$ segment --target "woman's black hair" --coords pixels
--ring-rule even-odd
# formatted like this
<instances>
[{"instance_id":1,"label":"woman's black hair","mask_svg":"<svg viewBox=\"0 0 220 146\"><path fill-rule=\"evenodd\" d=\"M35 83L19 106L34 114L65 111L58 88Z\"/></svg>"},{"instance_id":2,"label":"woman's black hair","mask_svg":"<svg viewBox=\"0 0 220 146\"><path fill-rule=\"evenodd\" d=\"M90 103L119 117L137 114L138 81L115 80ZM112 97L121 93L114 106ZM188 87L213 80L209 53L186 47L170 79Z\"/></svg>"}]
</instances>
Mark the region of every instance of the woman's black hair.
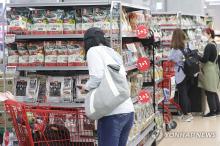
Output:
<instances>
[{"instance_id":1,"label":"woman's black hair","mask_svg":"<svg viewBox=\"0 0 220 146\"><path fill-rule=\"evenodd\" d=\"M106 37L105 39L105 34L100 28L94 27L89 29L85 32L84 37L84 43L85 55L87 54L88 50L92 47L99 46L101 44L105 46L106 46L110 47L110 43L108 39Z\"/></svg>"}]
</instances>

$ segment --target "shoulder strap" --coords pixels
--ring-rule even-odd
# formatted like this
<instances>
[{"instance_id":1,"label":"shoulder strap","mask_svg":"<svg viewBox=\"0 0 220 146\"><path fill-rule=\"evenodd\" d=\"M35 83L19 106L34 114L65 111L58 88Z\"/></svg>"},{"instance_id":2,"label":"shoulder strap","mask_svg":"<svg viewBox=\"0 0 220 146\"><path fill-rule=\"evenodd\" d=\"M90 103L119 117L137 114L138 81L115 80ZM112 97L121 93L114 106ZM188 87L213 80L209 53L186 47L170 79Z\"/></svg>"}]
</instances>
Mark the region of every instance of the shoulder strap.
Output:
<instances>
[{"instance_id":1,"label":"shoulder strap","mask_svg":"<svg viewBox=\"0 0 220 146\"><path fill-rule=\"evenodd\" d=\"M113 56L111 56L103 49L102 53L98 48L97 51L105 66L109 65L108 64L106 61L106 59L103 54L104 54L112 59L115 63L116 64L117 64L116 61L111 57Z\"/></svg>"},{"instance_id":2,"label":"shoulder strap","mask_svg":"<svg viewBox=\"0 0 220 146\"><path fill-rule=\"evenodd\" d=\"M185 53L184 49L180 49L180 50L183 54L185 58L187 57L186 52Z\"/></svg>"},{"instance_id":3,"label":"shoulder strap","mask_svg":"<svg viewBox=\"0 0 220 146\"><path fill-rule=\"evenodd\" d=\"M216 60L215 58L215 63L217 63L218 59L219 51L217 47L217 45L215 41L209 43L212 44L215 46L217 53Z\"/></svg>"}]
</instances>

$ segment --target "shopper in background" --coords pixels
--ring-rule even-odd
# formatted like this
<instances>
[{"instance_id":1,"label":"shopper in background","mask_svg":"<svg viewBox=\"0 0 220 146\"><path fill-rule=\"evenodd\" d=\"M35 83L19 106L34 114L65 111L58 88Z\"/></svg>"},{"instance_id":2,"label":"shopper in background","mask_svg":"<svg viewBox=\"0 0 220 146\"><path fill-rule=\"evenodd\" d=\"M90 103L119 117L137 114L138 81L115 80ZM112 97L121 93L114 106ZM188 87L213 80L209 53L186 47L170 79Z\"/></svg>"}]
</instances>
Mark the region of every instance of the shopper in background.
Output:
<instances>
[{"instance_id":1,"label":"shopper in background","mask_svg":"<svg viewBox=\"0 0 220 146\"><path fill-rule=\"evenodd\" d=\"M218 63L217 63L219 51L217 48L217 45L214 40L215 36L214 30L210 29L212 28L208 28L204 30L204 34L205 38L204 38L207 43L207 44L204 51L204 54L201 58L200 56L200 61L203 63L199 77L199 87L203 88L204 89L206 94L209 107L210 111L208 114L204 115L204 117L215 117L216 115L220 115L220 104L218 95L219 83L220 83L219 70Z\"/></svg>"},{"instance_id":2,"label":"shopper in background","mask_svg":"<svg viewBox=\"0 0 220 146\"><path fill-rule=\"evenodd\" d=\"M88 90L94 89L98 87L104 75L104 65L111 64L116 64L120 65L123 73L126 77L125 67L124 69L122 57L114 50L110 46L109 41L104 37L104 33L101 29L97 28L91 28L87 30L84 36L84 45L86 53L86 57L88 64L90 78L87 83L85 89ZM133 104L131 98L129 99L117 107L113 112L106 116L98 120L98 146L126 146L130 130L132 128L134 117L134 109ZM102 58L106 59L103 62Z\"/></svg>"},{"instance_id":3,"label":"shopper in background","mask_svg":"<svg viewBox=\"0 0 220 146\"><path fill-rule=\"evenodd\" d=\"M179 29L175 29L177 30L174 30L172 38L172 43L171 45L172 49L169 56L169 60L175 62L175 76L177 87L179 93L180 103L182 110L184 114L182 117L182 120L185 121L190 122L193 118L192 114L191 113L191 107L189 98L188 94L187 81L186 75L185 75L183 70L184 66L184 55L182 51L180 50L183 49L183 51L186 47L186 35L183 30Z\"/></svg>"}]
</instances>

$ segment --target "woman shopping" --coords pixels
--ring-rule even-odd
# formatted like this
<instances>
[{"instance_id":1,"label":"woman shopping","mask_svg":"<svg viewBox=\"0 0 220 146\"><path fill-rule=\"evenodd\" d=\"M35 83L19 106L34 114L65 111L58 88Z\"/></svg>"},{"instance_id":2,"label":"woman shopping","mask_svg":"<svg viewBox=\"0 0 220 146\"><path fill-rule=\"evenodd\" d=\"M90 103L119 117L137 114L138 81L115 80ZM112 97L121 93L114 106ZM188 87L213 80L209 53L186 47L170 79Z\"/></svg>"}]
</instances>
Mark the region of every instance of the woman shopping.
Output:
<instances>
[{"instance_id":1,"label":"woman shopping","mask_svg":"<svg viewBox=\"0 0 220 146\"><path fill-rule=\"evenodd\" d=\"M200 56L200 61L203 63L199 77L199 87L200 87L205 90L205 93L207 97L208 104L210 111L208 114L204 115L204 117L216 117L216 115L220 115L220 104L218 94L219 85L220 81L219 73L219 69L217 61L218 59L219 50L217 49L217 45L214 40L215 36L215 34L213 30L209 28L208 28L204 30L205 41L207 41L207 44L204 51L204 54L201 58Z\"/></svg>"},{"instance_id":2,"label":"woman shopping","mask_svg":"<svg viewBox=\"0 0 220 146\"><path fill-rule=\"evenodd\" d=\"M187 80L186 75L185 75L183 70L184 66L184 56L183 52L186 47L185 45L186 43L186 35L183 30L179 29L175 29L173 33L171 46L172 48L172 49L169 56L169 60L175 62L175 76L177 87L179 93L180 105L184 114L182 117L182 120L188 122L190 122L193 118L192 114L191 113L191 109L190 100L188 94Z\"/></svg>"},{"instance_id":3,"label":"woman shopping","mask_svg":"<svg viewBox=\"0 0 220 146\"><path fill-rule=\"evenodd\" d=\"M122 58L114 49L110 48L109 42L105 37L104 33L101 29L97 28L91 28L87 30L84 36L84 46L86 54L86 57L88 64L90 78L84 88L89 91L98 87L99 86L104 75L104 71L105 65L116 64L120 65L120 74L126 75L125 69L123 65L123 61ZM98 120L98 146L126 146L130 130L132 128L134 117L134 107L131 98L129 98L113 110L112 112Z\"/></svg>"}]
</instances>

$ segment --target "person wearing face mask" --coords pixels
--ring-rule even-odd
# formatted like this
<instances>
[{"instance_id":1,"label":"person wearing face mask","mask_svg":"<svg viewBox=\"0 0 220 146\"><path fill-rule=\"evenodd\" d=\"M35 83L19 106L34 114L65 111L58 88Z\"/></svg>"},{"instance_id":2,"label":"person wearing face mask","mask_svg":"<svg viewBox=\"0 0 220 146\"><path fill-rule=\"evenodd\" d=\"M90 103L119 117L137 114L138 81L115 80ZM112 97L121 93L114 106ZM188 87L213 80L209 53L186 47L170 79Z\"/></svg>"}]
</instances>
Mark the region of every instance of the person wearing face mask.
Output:
<instances>
[{"instance_id":1,"label":"person wearing face mask","mask_svg":"<svg viewBox=\"0 0 220 146\"><path fill-rule=\"evenodd\" d=\"M208 28L204 30L204 34L205 38L203 36L203 41L206 41L207 43L206 47L205 48L204 53L202 57L200 57L200 62L201 60L202 66L201 71L199 75L199 81L198 86L205 90L205 93L207 97L208 104L210 111L208 114L204 115L204 117L216 117L216 115L220 115L220 103L219 98L217 92L220 84L219 71L218 63L217 63L219 51L217 48L217 45L214 40L215 36L214 30Z\"/></svg>"},{"instance_id":2,"label":"person wearing face mask","mask_svg":"<svg viewBox=\"0 0 220 146\"><path fill-rule=\"evenodd\" d=\"M187 122L191 122L193 119L193 117L191 113L191 103L188 94L188 80L183 70L184 66L184 57L185 59L183 52L187 46L186 45L187 39L186 35L184 31L178 28L179 29L174 30L173 34L172 39L171 45L172 49L169 55L168 59L173 62L175 62L175 78L177 86L178 91L179 93L180 105L182 109L184 115L182 117L182 121Z\"/></svg>"}]
</instances>

